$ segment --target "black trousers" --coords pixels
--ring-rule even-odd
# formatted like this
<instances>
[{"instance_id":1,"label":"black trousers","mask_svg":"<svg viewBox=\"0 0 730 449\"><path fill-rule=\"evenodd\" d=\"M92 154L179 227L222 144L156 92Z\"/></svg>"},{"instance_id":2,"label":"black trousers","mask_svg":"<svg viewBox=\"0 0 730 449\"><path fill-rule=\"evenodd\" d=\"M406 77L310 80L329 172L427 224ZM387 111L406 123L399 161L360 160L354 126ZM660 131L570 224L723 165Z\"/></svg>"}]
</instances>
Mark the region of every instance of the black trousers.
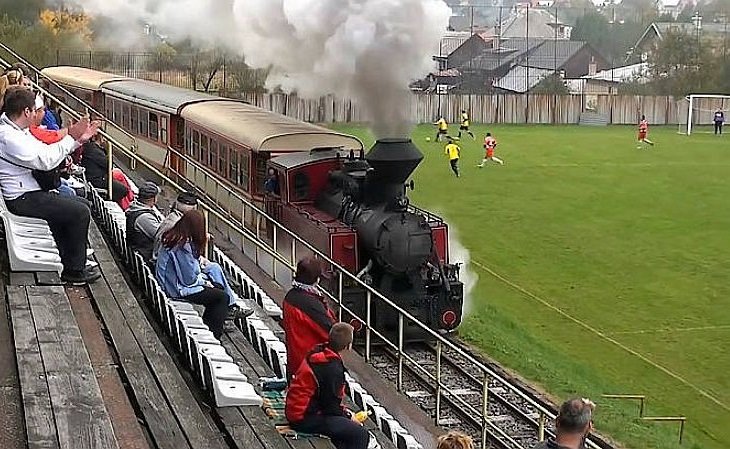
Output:
<instances>
[{"instance_id":1,"label":"black trousers","mask_svg":"<svg viewBox=\"0 0 730 449\"><path fill-rule=\"evenodd\" d=\"M204 287L204 291L181 298L184 300L196 304L203 305L205 309L202 319L204 323L208 326L215 337L219 339L222 335L225 321L228 313L228 299L223 289L217 288Z\"/></svg>"},{"instance_id":2,"label":"black trousers","mask_svg":"<svg viewBox=\"0 0 730 449\"><path fill-rule=\"evenodd\" d=\"M459 159L451 159L450 162L451 168L455 175L458 176L459 176L459 172L458 163Z\"/></svg>"},{"instance_id":3,"label":"black trousers","mask_svg":"<svg viewBox=\"0 0 730 449\"><path fill-rule=\"evenodd\" d=\"M306 417L302 422L290 425L295 430L306 433L326 435L330 438L334 446L338 449L367 449L369 441L369 433L363 426L343 416L320 416Z\"/></svg>"},{"instance_id":4,"label":"black trousers","mask_svg":"<svg viewBox=\"0 0 730 449\"><path fill-rule=\"evenodd\" d=\"M21 216L43 219L47 221L59 251L64 270L82 271L85 267L88 230L90 221L90 209L81 201L51 193L40 191L26 193L14 200L6 201L8 209L11 213Z\"/></svg>"},{"instance_id":5,"label":"black trousers","mask_svg":"<svg viewBox=\"0 0 730 449\"><path fill-rule=\"evenodd\" d=\"M722 132L723 122L716 122L718 121L714 122L714 133L717 134L722 134Z\"/></svg>"}]
</instances>

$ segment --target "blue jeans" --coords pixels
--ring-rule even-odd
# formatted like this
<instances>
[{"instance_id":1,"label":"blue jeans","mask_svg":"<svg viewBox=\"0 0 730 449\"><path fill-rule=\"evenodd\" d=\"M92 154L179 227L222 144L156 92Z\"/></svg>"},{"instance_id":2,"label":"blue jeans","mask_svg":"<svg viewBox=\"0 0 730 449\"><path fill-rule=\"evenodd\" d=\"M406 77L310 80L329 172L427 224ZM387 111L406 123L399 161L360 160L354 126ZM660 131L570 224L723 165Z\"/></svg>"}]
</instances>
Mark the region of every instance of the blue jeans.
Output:
<instances>
[{"instance_id":1,"label":"blue jeans","mask_svg":"<svg viewBox=\"0 0 730 449\"><path fill-rule=\"evenodd\" d=\"M61 179L61 184L57 189L59 193L59 195L66 197L73 197L77 196L75 190L67 184L66 180L65 179Z\"/></svg>"},{"instance_id":2,"label":"blue jeans","mask_svg":"<svg viewBox=\"0 0 730 449\"><path fill-rule=\"evenodd\" d=\"M229 306L235 304L236 296L232 290L225 276L221 266L218 263L210 262L206 267L201 270L205 273L212 282L221 285L223 288L227 297Z\"/></svg>"}]
</instances>

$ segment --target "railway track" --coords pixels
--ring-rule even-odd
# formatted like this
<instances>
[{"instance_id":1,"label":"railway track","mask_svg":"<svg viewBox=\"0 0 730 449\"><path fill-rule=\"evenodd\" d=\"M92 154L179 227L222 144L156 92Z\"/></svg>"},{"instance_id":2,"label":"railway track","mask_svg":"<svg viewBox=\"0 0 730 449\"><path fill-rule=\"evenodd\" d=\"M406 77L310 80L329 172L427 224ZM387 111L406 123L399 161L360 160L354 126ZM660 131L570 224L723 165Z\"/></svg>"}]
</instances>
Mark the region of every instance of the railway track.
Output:
<instances>
[{"instance_id":1,"label":"railway track","mask_svg":"<svg viewBox=\"0 0 730 449\"><path fill-rule=\"evenodd\" d=\"M530 449L538 443L541 435L547 437L554 434L554 423L515 391L516 385L509 380L488 376L485 389L485 377L480 369L452 349L444 346L440 354L435 345L423 344L410 344L404 349L401 391L438 422L439 426L463 431L474 438L476 447L508 449ZM370 361L386 379L398 385L398 352L385 346L373 346ZM609 449L610 445L597 438L591 437L587 447ZM487 398L485 407L483 397ZM440 365L440 374L436 368Z\"/></svg>"}]
</instances>

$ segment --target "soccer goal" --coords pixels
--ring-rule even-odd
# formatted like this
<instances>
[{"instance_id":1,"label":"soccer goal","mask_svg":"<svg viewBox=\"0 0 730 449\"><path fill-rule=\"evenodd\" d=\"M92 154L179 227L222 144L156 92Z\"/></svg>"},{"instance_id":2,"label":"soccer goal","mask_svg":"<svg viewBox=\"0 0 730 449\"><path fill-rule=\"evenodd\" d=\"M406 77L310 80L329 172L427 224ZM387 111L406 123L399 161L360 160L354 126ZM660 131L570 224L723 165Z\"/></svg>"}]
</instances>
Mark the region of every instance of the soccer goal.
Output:
<instances>
[{"instance_id":1,"label":"soccer goal","mask_svg":"<svg viewBox=\"0 0 730 449\"><path fill-rule=\"evenodd\" d=\"M723 112L726 120L730 121L728 114L730 110L730 95L712 94L693 94L685 97L680 103L677 108L678 133L682 134L691 135L692 133L705 132L710 133L714 132L714 116L717 111Z\"/></svg>"}]
</instances>

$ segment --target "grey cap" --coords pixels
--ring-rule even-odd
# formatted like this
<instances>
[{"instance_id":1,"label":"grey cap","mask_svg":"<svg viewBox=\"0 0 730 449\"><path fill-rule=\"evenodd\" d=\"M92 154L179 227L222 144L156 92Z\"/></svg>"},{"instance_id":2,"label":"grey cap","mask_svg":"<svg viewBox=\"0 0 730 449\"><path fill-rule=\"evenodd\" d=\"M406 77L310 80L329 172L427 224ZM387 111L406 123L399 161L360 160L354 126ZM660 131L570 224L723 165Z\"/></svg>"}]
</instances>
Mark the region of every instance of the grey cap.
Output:
<instances>
[{"instance_id":1,"label":"grey cap","mask_svg":"<svg viewBox=\"0 0 730 449\"><path fill-rule=\"evenodd\" d=\"M153 182L147 180L139 189L138 198L141 200L145 200L153 198L157 196L160 192L159 187Z\"/></svg>"}]
</instances>

